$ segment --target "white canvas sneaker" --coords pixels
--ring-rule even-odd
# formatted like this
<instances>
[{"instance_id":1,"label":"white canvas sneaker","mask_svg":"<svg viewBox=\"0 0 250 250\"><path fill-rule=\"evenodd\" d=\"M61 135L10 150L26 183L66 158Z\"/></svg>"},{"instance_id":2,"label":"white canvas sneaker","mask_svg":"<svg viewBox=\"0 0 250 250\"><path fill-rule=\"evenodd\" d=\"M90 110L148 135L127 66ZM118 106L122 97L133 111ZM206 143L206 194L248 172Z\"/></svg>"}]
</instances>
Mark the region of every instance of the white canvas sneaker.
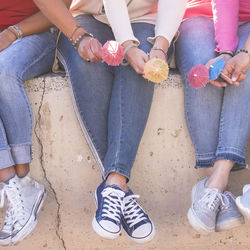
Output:
<instances>
[{"instance_id":1,"label":"white canvas sneaker","mask_svg":"<svg viewBox=\"0 0 250 250\"><path fill-rule=\"evenodd\" d=\"M14 221L12 234L11 243L14 244L20 241L30 234L35 227L37 223L37 216L46 197L46 192L45 187L34 180L27 175L23 178L16 177L12 182L16 181L15 182L16 192L17 197L15 199L15 203L12 202L11 204L13 212L13 221Z\"/></svg>"}]
</instances>

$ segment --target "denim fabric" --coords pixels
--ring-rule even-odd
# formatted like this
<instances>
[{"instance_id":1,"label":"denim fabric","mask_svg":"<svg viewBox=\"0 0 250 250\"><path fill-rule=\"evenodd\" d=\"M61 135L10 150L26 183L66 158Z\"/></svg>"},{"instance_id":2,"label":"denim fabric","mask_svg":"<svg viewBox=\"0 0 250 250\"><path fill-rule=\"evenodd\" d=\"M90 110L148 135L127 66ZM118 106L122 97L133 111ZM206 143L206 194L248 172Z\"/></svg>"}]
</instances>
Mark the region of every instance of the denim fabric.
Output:
<instances>
[{"instance_id":1,"label":"denim fabric","mask_svg":"<svg viewBox=\"0 0 250 250\"><path fill-rule=\"evenodd\" d=\"M133 68L129 66L121 66L111 67L104 63L89 63L81 59L77 52L65 36L61 35L58 43L59 57L69 75L72 87L74 98L74 102L79 121L86 139L97 161L104 172L103 174L105 179L110 172L116 172L125 176L129 179L131 170L142 135L147 121L152 101L154 89L154 85L146 80L135 72ZM107 25L100 22L88 15L81 15L76 18L80 24L103 44L108 40L115 40L111 28ZM132 25L135 35L140 41L140 48L146 52L149 52L152 45L145 39L149 36L153 36L154 32L154 25L143 23L137 23Z\"/></svg>"},{"instance_id":2,"label":"denim fabric","mask_svg":"<svg viewBox=\"0 0 250 250\"><path fill-rule=\"evenodd\" d=\"M25 37L14 42L11 46L0 52L0 117L2 121L0 124L0 169L2 169L17 164L29 163L31 160L31 155L32 119L32 112L29 101L24 86L24 82L29 79L49 71L52 66L54 60L57 31L48 31L40 34Z\"/></svg>"},{"instance_id":3,"label":"denim fabric","mask_svg":"<svg viewBox=\"0 0 250 250\"><path fill-rule=\"evenodd\" d=\"M194 89L189 83L188 78L188 74L191 68L198 64L204 64L216 56L214 52L215 47L214 36L214 28L213 21L209 19L201 17L195 17L187 20L182 23L180 27L180 35L176 45L176 64L183 78L184 86L184 92L185 114L187 124L196 153L196 167L209 167L213 166L214 161L218 159L227 159L232 161L239 165L246 165L245 160L246 147L249 134L250 124L250 89L250 73L248 69L247 74L247 79L238 87L230 85L224 88L218 88L208 83L203 89ZM250 27L250 23L245 23L239 27L239 45L238 49L243 47L249 34Z\"/></svg>"}]
</instances>

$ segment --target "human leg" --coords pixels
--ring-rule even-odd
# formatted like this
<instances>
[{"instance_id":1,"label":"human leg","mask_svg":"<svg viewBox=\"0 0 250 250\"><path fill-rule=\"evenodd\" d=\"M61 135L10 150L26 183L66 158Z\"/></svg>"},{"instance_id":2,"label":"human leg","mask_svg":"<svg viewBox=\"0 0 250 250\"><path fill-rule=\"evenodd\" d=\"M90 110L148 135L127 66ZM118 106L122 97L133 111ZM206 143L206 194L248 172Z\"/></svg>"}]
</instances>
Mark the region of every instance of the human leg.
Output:
<instances>
[{"instance_id":1,"label":"human leg","mask_svg":"<svg viewBox=\"0 0 250 250\"><path fill-rule=\"evenodd\" d=\"M0 173L0 178L3 182L2 185L1 193L6 196L8 203L5 224L2 230L0 238L0 244L14 244L28 235L33 229L37 222L37 214L44 200L46 192L44 186L31 179L27 174L29 171L29 164L31 160L31 155L32 117L32 113L27 95L24 88L24 84L25 80L49 71L53 63L56 38L56 34L48 31L38 35L29 36L22 39L18 40L9 47L0 53L0 116L2 120L6 138L7 150L10 161ZM6 179L10 172L13 174L11 179ZM3 160L1 157L0 166ZM8 232L6 235L6 228Z\"/></svg>"},{"instance_id":2,"label":"human leg","mask_svg":"<svg viewBox=\"0 0 250 250\"><path fill-rule=\"evenodd\" d=\"M201 233L207 233L215 231L216 222L216 217L220 219L221 212L224 204L223 200L224 196L223 193L233 163L224 159L216 161L216 152L219 141L219 132L221 117L221 112L224 95L224 89L215 87L209 84L204 88L200 89L195 89L190 86L188 79L188 74L191 68L198 64L204 64L210 59L215 57L214 50L215 46L214 41L214 28L212 20L206 18L198 17L189 19L182 24L180 28L181 33L179 39L176 44L176 59L177 65L182 75L185 87L184 88L185 113L187 124L196 152L196 167L202 167L206 168L206 174L210 177L201 181L194 186L192 190L192 205L188 213L188 218L190 223L195 229ZM235 211L235 206L231 203L231 210ZM220 182L219 186L213 185Z\"/></svg>"}]
</instances>

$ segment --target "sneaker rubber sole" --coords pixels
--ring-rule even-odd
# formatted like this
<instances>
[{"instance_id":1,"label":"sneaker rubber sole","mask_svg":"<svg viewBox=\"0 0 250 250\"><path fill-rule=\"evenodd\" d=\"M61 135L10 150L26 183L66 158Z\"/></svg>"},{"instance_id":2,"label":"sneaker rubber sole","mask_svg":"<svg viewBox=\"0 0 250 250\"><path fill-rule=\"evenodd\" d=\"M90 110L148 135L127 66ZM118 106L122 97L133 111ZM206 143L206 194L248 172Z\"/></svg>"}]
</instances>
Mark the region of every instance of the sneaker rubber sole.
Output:
<instances>
[{"instance_id":1,"label":"sneaker rubber sole","mask_svg":"<svg viewBox=\"0 0 250 250\"><path fill-rule=\"evenodd\" d=\"M45 188L41 191L40 191L37 199L33 207L31 215L26 223L23 228L18 231L17 234L12 237L11 242L13 244L15 244L19 242L29 235L36 226L38 221L37 222L37 217L40 210L46 197L47 192L46 192Z\"/></svg>"},{"instance_id":2,"label":"sneaker rubber sole","mask_svg":"<svg viewBox=\"0 0 250 250\"><path fill-rule=\"evenodd\" d=\"M107 239L113 239L117 238L120 234L121 230L118 232L112 233L114 232L110 232L104 229L97 221L95 215L92 221L92 226L95 232L100 236ZM98 209L98 203L96 191L95 192L95 202Z\"/></svg>"},{"instance_id":3,"label":"sneaker rubber sole","mask_svg":"<svg viewBox=\"0 0 250 250\"><path fill-rule=\"evenodd\" d=\"M216 224L216 226L215 231L218 232L229 230L242 225L243 223L244 225L244 220L243 216L241 217L235 218L231 218L231 219L219 224Z\"/></svg>"},{"instance_id":4,"label":"sneaker rubber sole","mask_svg":"<svg viewBox=\"0 0 250 250\"><path fill-rule=\"evenodd\" d=\"M211 227L208 227L202 223L196 215L191 206L191 208L189 208L187 215L188 220L190 224L195 230L201 234L206 235L210 233L215 232L215 228ZM192 189L192 196L191 194L192 204L193 204L196 191L196 184Z\"/></svg>"},{"instance_id":5,"label":"sneaker rubber sole","mask_svg":"<svg viewBox=\"0 0 250 250\"><path fill-rule=\"evenodd\" d=\"M137 243L141 243L139 244L145 243L151 241L154 237L156 232L155 227L153 223L154 222L150 222L152 223L152 231L146 236L142 238L136 238L129 235L126 231L127 230L124 230L127 234L130 239Z\"/></svg>"},{"instance_id":6,"label":"sneaker rubber sole","mask_svg":"<svg viewBox=\"0 0 250 250\"><path fill-rule=\"evenodd\" d=\"M4 246L11 245L11 236L8 237L3 239L0 239L0 246Z\"/></svg>"}]
</instances>

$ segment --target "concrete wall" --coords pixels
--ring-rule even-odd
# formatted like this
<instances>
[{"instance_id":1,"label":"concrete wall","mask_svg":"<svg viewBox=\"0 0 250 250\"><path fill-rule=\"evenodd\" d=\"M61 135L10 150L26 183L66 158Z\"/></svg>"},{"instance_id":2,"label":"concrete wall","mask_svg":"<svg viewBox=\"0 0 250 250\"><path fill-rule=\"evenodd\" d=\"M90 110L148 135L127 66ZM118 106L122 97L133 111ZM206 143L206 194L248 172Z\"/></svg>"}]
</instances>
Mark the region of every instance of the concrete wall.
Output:
<instances>
[{"instance_id":1,"label":"concrete wall","mask_svg":"<svg viewBox=\"0 0 250 250\"><path fill-rule=\"evenodd\" d=\"M39 223L30 236L16 246L0 248L0 249L41 250L45 249L58 250L130 250L145 249L149 250L188 249L221 249L243 250L250 249L250 229L249 224L227 232L215 233L208 236L200 235L190 228L186 217L186 213L190 205L190 192L193 185L204 176L202 170L194 170L194 152L185 123L183 105L183 91L180 77L175 74L171 74L167 82L156 88L151 114L134 165L130 187L142 196L139 201L154 221L157 231L156 238L147 244L141 245L133 243L123 232L119 238L112 241L102 239L93 232L91 222L96 209L93 194L101 179L101 174L83 137L71 104L70 93L67 78L53 75L43 76L28 82L26 88L30 98L33 110L35 123L33 136L34 146L34 159L32 165L32 176L46 185L48 195L39 217ZM250 173L247 169L231 175L230 188L236 195L240 194L242 185L250 182ZM1 222L5 213L1 213Z\"/></svg>"}]
</instances>

